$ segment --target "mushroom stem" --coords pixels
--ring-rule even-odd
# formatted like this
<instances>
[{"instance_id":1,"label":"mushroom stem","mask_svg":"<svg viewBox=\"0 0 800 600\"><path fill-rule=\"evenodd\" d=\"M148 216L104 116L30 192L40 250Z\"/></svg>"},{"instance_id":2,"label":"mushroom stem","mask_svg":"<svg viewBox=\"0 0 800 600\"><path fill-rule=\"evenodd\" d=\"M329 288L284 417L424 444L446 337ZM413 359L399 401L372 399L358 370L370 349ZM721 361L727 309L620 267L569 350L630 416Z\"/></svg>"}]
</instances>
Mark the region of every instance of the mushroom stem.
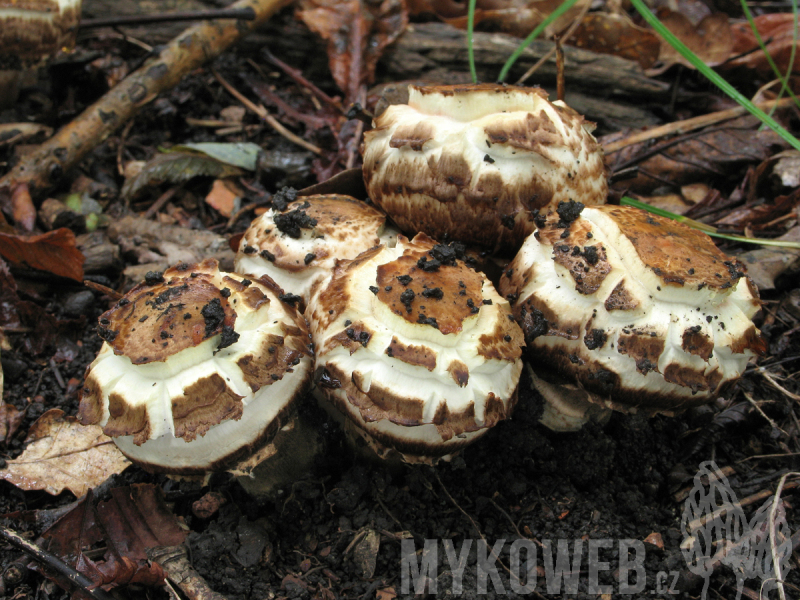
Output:
<instances>
[{"instance_id":1,"label":"mushroom stem","mask_svg":"<svg viewBox=\"0 0 800 600\"><path fill-rule=\"evenodd\" d=\"M273 499L280 489L289 486L306 474L312 473L317 459L324 455L325 441L320 428L316 426L314 417L302 406L301 409L289 418L288 423L281 428L269 445L245 462L239 464L232 472L246 492L255 498L266 499Z\"/></svg>"},{"instance_id":2,"label":"mushroom stem","mask_svg":"<svg viewBox=\"0 0 800 600\"><path fill-rule=\"evenodd\" d=\"M604 408L590 400L592 394L574 384L566 383L553 383L546 381L537 375L535 369L527 362L525 366L531 378L531 387L544 398L544 410L539 422L550 430L558 432L572 432L580 430L586 423L591 422L603 425L610 419L611 409Z\"/></svg>"}]
</instances>

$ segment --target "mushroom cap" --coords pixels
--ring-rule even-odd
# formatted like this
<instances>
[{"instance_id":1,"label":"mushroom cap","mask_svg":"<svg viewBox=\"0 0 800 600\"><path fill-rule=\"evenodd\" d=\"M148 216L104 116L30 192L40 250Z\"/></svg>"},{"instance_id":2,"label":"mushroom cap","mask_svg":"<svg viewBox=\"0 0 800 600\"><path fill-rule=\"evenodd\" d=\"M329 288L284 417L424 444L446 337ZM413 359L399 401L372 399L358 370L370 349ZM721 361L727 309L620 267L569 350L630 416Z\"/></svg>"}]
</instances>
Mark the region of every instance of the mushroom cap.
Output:
<instances>
[{"instance_id":1,"label":"mushroom cap","mask_svg":"<svg viewBox=\"0 0 800 600\"><path fill-rule=\"evenodd\" d=\"M539 230L528 238L500 280L500 292L515 301L514 312L525 333L529 356L535 366L556 369L592 393L592 400L622 411L671 414L714 399L742 374L750 358L766 349L752 318L760 306L757 290L739 262L723 254L706 234L631 206L606 206L587 208L569 202L547 216L537 215Z\"/></svg>"},{"instance_id":2,"label":"mushroom cap","mask_svg":"<svg viewBox=\"0 0 800 600\"><path fill-rule=\"evenodd\" d=\"M148 274L147 281L135 287L100 318L99 332L105 341L96 360L88 367L79 412L82 424L99 424L131 460L151 470L177 474L199 474L232 466L236 461L267 444L292 414L293 403L310 388L313 360L307 323L295 308L279 300L280 289L267 276L253 281L239 275L220 272L216 261L209 259L198 265L179 265L159 274Z\"/></svg>"},{"instance_id":3,"label":"mushroom cap","mask_svg":"<svg viewBox=\"0 0 800 600\"><path fill-rule=\"evenodd\" d=\"M307 310L317 353L316 374L324 394L343 413L378 442L405 455L435 457L449 455L486 432L488 428L510 415L516 400L516 390L522 366L521 360L522 332L514 321L509 306L482 274L467 267L448 246L437 244L422 233L411 241L400 235L396 248L374 247L352 260L338 262L330 281L315 293Z\"/></svg>"},{"instance_id":4,"label":"mushroom cap","mask_svg":"<svg viewBox=\"0 0 800 600\"><path fill-rule=\"evenodd\" d=\"M491 247L517 248L535 228L529 211L554 209L560 201L576 200L588 205L606 202L607 183L601 148L591 133L594 126L561 102L549 102L543 89L493 84L409 87L409 103L389 106L376 120L374 129L365 133L363 148L365 184L370 198L407 233L421 231L439 239L447 237Z\"/></svg>"},{"instance_id":5,"label":"mushroom cap","mask_svg":"<svg viewBox=\"0 0 800 600\"><path fill-rule=\"evenodd\" d=\"M241 241L235 264L236 272L270 276L285 290L298 294L308 303L313 287L330 275L337 259L352 259L363 251L380 244L395 245L397 231L386 223L386 216L374 208L350 196L330 194L302 197L280 210L272 208L252 222Z\"/></svg>"},{"instance_id":6,"label":"mushroom cap","mask_svg":"<svg viewBox=\"0 0 800 600\"><path fill-rule=\"evenodd\" d=\"M0 0L0 69L18 69L36 64L43 59L55 54L63 49L70 49L74 46L81 10L81 0Z\"/></svg>"}]
</instances>

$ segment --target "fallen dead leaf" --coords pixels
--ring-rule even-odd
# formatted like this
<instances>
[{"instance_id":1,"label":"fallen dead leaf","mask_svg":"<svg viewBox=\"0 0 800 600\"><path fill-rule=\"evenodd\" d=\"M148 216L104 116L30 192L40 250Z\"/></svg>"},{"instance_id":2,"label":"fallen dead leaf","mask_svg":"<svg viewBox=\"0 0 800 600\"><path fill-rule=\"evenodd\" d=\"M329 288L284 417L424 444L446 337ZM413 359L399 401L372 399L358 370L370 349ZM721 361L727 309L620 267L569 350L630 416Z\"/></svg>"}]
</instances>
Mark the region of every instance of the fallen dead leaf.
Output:
<instances>
[{"instance_id":1,"label":"fallen dead leaf","mask_svg":"<svg viewBox=\"0 0 800 600\"><path fill-rule=\"evenodd\" d=\"M104 502L96 502L91 491L42 535L48 551L60 557L99 586L108 589L115 586L136 583L147 585L158 585L164 581L164 572L158 564L148 561L146 553L148 549L160 546L175 546L183 543L186 533L165 503L161 491L157 486L143 484L110 490L111 499ZM101 560L87 556L86 552L100 547L106 547Z\"/></svg>"},{"instance_id":2,"label":"fallen dead leaf","mask_svg":"<svg viewBox=\"0 0 800 600\"><path fill-rule=\"evenodd\" d=\"M360 572L362 579L369 580L374 576L377 558L380 546L380 534L373 529L367 529L366 533L358 544L354 547L354 561Z\"/></svg>"},{"instance_id":3,"label":"fallen dead leaf","mask_svg":"<svg viewBox=\"0 0 800 600\"><path fill-rule=\"evenodd\" d=\"M389 587L387 588L381 588L376 591L376 600L392 600L398 595L393 587Z\"/></svg>"},{"instance_id":4,"label":"fallen dead leaf","mask_svg":"<svg viewBox=\"0 0 800 600\"><path fill-rule=\"evenodd\" d=\"M707 65L714 66L721 64L731 56L733 45L733 38L727 15L723 13L712 14L702 19L696 26L683 14L666 9L658 10L658 17L666 27ZM695 68L684 58L666 41L662 39L659 55L659 59L664 65L658 69L651 70L650 74L659 74L674 64L682 64L690 68Z\"/></svg>"},{"instance_id":5,"label":"fallen dead leaf","mask_svg":"<svg viewBox=\"0 0 800 600\"><path fill-rule=\"evenodd\" d=\"M773 173L780 181L784 187L795 188L800 186L800 152L793 150L789 150L772 157L778 159L773 169Z\"/></svg>"},{"instance_id":6,"label":"fallen dead leaf","mask_svg":"<svg viewBox=\"0 0 800 600\"><path fill-rule=\"evenodd\" d=\"M633 23L627 15L598 12L585 15L581 23L566 43L598 53L610 54L638 62L643 69L651 67L659 57L660 45L660 38L650 30L640 27Z\"/></svg>"},{"instance_id":7,"label":"fallen dead leaf","mask_svg":"<svg viewBox=\"0 0 800 600\"><path fill-rule=\"evenodd\" d=\"M223 216L229 218L232 214L238 210L243 192L234 182L228 180L218 179L213 182L212 188L206 197L205 202L216 210Z\"/></svg>"},{"instance_id":8,"label":"fallen dead leaf","mask_svg":"<svg viewBox=\"0 0 800 600\"><path fill-rule=\"evenodd\" d=\"M82 282L83 278L83 265L85 257L76 247L75 236L71 229L61 228L50 232L38 235L23 236L4 233L0 232L0 255L10 262L17 263Z\"/></svg>"},{"instance_id":9,"label":"fallen dead leaf","mask_svg":"<svg viewBox=\"0 0 800 600\"><path fill-rule=\"evenodd\" d=\"M309 28L328 42L329 65L334 79L350 103L358 101L361 87L373 83L376 65L385 47L396 39L405 29L408 23L408 12L402 0L385 0L374 2L358 0L301 0L297 15Z\"/></svg>"},{"instance_id":10,"label":"fallen dead leaf","mask_svg":"<svg viewBox=\"0 0 800 600\"><path fill-rule=\"evenodd\" d=\"M785 74L788 70L790 64L794 40L793 30L794 26L794 15L790 13L778 13L755 16L754 20L757 29L766 46L767 50L780 71ZM748 22L733 24L731 28L733 41L732 54L738 57L726 62L724 67L731 67L744 66L755 70L772 78L774 74L765 54L759 47L757 41ZM795 59L792 68L792 73L800 73L800 60Z\"/></svg>"},{"instance_id":11,"label":"fallen dead leaf","mask_svg":"<svg viewBox=\"0 0 800 600\"><path fill-rule=\"evenodd\" d=\"M667 183L675 187L701 180L713 185L716 180L726 180L739 175L743 168L765 160L778 148L786 147L785 143L772 130L757 130L755 118L744 117L718 127L712 127L700 132L688 134L679 139L664 142L664 149L652 155L653 147L643 144L634 144L607 156L608 167L613 171L622 165L637 164L639 168L637 178L623 182L625 187L634 193L647 194L652 190ZM641 161L635 160L638 155L645 155Z\"/></svg>"},{"instance_id":12,"label":"fallen dead leaf","mask_svg":"<svg viewBox=\"0 0 800 600\"><path fill-rule=\"evenodd\" d=\"M26 441L27 447L17 459L9 460L5 469L0 470L0 478L24 490L43 490L56 496L66 489L79 497L111 476L121 472L130 465L130 461L118 450L112 439L104 434L100 426L84 426L79 424L76 418L66 415L59 409L51 409L43 414L30 428Z\"/></svg>"},{"instance_id":13,"label":"fallen dead leaf","mask_svg":"<svg viewBox=\"0 0 800 600\"><path fill-rule=\"evenodd\" d=\"M18 410L14 405L8 404L0 404L0 443L7 443L12 438L19 428L24 418L24 412ZM0 397L2 394L2 369L0 366ZM1 338L3 333L0 333Z\"/></svg>"},{"instance_id":14,"label":"fallen dead leaf","mask_svg":"<svg viewBox=\"0 0 800 600\"><path fill-rule=\"evenodd\" d=\"M644 543L652 545L660 549L664 549L664 543L661 534L657 532L653 532L644 539Z\"/></svg>"}]
</instances>

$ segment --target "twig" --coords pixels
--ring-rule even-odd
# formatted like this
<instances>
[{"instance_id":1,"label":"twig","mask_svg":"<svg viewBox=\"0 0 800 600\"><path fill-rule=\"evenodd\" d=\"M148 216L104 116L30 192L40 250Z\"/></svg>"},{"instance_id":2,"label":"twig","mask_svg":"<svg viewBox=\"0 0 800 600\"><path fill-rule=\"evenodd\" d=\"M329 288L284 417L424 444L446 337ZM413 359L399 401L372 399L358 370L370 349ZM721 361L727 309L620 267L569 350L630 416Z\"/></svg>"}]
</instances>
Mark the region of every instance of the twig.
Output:
<instances>
[{"instance_id":1,"label":"twig","mask_svg":"<svg viewBox=\"0 0 800 600\"><path fill-rule=\"evenodd\" d=\"M169 189L160 196L148 209L145 213L144 218L149 219L155 216L162 207L177 193L181 186L176 186Z\"/></svg>"},{"instance_id":2,"label":"twig","mask_svg":"<svg viewBox=\"0 0 800 600\"><path fill-rule=\"evenodd\" d=\"M777 430L788 436L788 434L778 426L776 422L764 413L764 412L749 392L745 391L744 390L743 394L747 400L760 415L769 423L772 428Z\"/></svg>"},{"instance_id":3,"label":"twig","mask_svg":"<svg viewBox=\"0 0 800 600\"><path fill-rule=\"evenodd\" d=\"M800 452L796 452L792 453L779 453L775 454L755 455L750 456L741 460L737 461L737 464L746 462L752 460L760 459L781 458L788 458L798 456L800 456Z\"/></svg>"},{"instance_id":4,"label":"twig","mask_svg":"<svg viewBox=\"0 0 800 600\"><path fill-rule=\"evenodd\" d=\"M777 553L775 520L777 509L781 494L787 479L791 475L800 475L800 473L792 472L784 475L781 479L776 490L771 508L770 509L769 521L770 543L773 566L775 573L778 590L781 600L786 600L785 590L783 584L783 579L780 562Z\"/></svg>"},{"instance_id":5,"label":"twig","mask_svg":"<svg viewBox=\"0 0 800 600\"><path fill-rule=\"evenodd\" d=\"M318 147L304 140L287 129L270 114L265 107L255 104L243 95L228 82L215 70L210 69L214 76L221 85L233 96L246 107L255 113L272 127L282 136L296 144L318 155L322 155L322 150Z\"/></svg>"},{"instance_id":6,"label":"twig","mask_svg":"<svg viewBox=\"0 0 800 600\"><path fill-rule=\"evenodd\" d=\"M61 559L22 537L19 533L0 525L0 537L18 549L24 552L39 562L63 576L71 583L96 600L115 600L112 596L97 586L87 577L66 564Z\"/></svg>"},{"instance_id":7,"label":"twig","mask_svg":"<svg viewBox=\"0 0 800 600\"><path fill-rule=\"evenodd\" d=\"M300 71L291 67L276 57L267 49L263 49L262 53L268 61L280 69L291 78L299 85L307 89L317 98L330 106L340 112L344 112L340 102L332 98L314 84L305 78Z\"/></svg>"},{"instance_id":8,"label":"twig","mask_svg":"<svg viewBox=\"0 0 800 600\"><path fill-rule=\"evenodd\" d=\"M255 20L256 15L252 8L221 9L200 11L165 13L158 13L142 15L124 15L105 18L81 19L80 29L106 27L110 27L145 24L220 19L236 19L248 21Z\"/></svg>"},{"instance_id":9,"label":"twig","mask_svg":"<svg viewBox=\"0 0 800 600\"><path fill-rule=\"evenodd\" d=\"M231 8L252 8L257 16L253 21L204 22L191 26L174 39L155 56L113 88L101 98L22 160L0 179L0 193L11 196L16 188L28 186L33 193L40 194L51 187L89 152L127 122L161 93L173 87L187 74L223 52L250 32L262 25L277 11L289 4L289 0L238 0Z\"/></svg>"},{"instance_id":10,"label":"twig","mask_svg":"<svg viewBox=\"0 0 800 600\"><path fill-rule=\"evenodd\" d=\"M683 134L700 128L743 115L748 111L743 107L736 107L671 123L633 134L623 139L604 145L603 149L606 154L611 154L631 145L671 135ZM792 103L791 97L778 100L773 100L756 104L760 109L782 108Z\"/></svg>"},{"instance_id":11,"label":"twig","mask_svg":"<svg viewBox=\"0 0 800 600\"><path fill-rule=\"evenodd\" d=\"M516 83L516 85L521 85L537 70L548 60L551 58L556 51L556 47L555 45L531 67L526 72ZM563 35L561 38L568 41L582 21L584 17L587 13L591 5L591 2L585 4L573 22Z\"/></svg>"},{"instance_id":12,"label":"twig","mask_svg":"<svg viewBox=\"0 0 800 600\"><path fill-rule=\"evenodd\" d=\"M113 289L98 283L88 280L84 280L84 285L89 288L96 291L108 296L115 302L119 300L123 297L123 294Z\"/></svg>"},{"instance_id":13,"label":"twig","mask_svg":"<svg viewBox=\"0 0 800 600\"><path fill-rule=\"evenodd\" d=\"M800 395L791 392L787 390L776 381L767 370L762 367L757 367L757 371L774 387L786 395L790 398L796 401L800 401Z\"/></svg>"}]
</instances>

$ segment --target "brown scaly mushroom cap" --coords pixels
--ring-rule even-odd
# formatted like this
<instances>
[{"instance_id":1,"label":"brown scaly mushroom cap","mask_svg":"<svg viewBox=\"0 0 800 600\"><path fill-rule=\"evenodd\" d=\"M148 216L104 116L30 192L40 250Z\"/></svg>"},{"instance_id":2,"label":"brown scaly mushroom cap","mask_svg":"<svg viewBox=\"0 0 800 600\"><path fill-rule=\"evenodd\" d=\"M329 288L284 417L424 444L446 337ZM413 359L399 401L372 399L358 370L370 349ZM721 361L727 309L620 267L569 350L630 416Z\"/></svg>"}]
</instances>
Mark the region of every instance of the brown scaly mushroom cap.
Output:
<instances>
[{"instance_id":1,"label":"brown scaly mushroom cap","mask_svg":"<svg viewBox=\"0 0 800 600\"><path fill-rule=\"evenodd\" d=\"M386 223L386 216L368 205L350 196L338 195L314 195L300 198L291 203L281 202L253 221L241 241L236 260L236 272L270 276L285 290L300 295L306 303L311 295L312 288L330 275L337 259L352 259L363 251L380 244L395 246L397 231Z\"/></svg>"},{"instance_id":2,"label":"brown scaly mushroom cap","mask_svg":"<svg viewBox=\"0 0 800 600\"><path fill-rule=\"evenodd\" d=\"M705 233L629 206L584 207L569 202L550 215L537 215L538 232L528 238L500 281L500 292L515 301L514 312L524 331L532 364L558 370L592 393L591 400L621 411L671 414L714 399L742 374L749 359L766 349L752 318L760 306L757 291L740 263L722 253Z\"/></svg>"},{"instance_id":3,"label":"brown scaly mushroom cap","mask_svg":"<svg viewBox=\"0 0 800 600\"><path fill-rule=\"evenodd\" d=\"M514 406L521 367L522 332L512 318L510 308L483 275L466 266L452 246L440 245L421 233L411 241L400 235L396 248L378 247L366 251L352 261L339 261L330 282L315 293L309 306L309 319L318 356L317 372L323 392L336 407L382 446L398 451L409 461L452 454L487 431L489 427L509 416Z\"/></svg>"},{"instance_id":4,"label":"brown scaly mushroom cap","mask_svg":"<svg viewBox=\"0 0 800 600\"><path fill-rule=\"evenodd\" d=\"M279 287L267 277L255 280L219 271L216 261L210 259L198 265L179 265L159 274L149 274L146 282L135 287L100 318L99 332L105 342L96 360L88 367L79 413L82 424L99 424L131 460L151 470L177 474L199 474L232 466L235 461L269 442L290 414L294 402L310 387L313 360L306 322L293 307L278 300Z\"/></svg>"},{"instance_id":5,"label":"brown scaly mushroom cap","mask_svg":"<svg viewBox=\"0 0 800 600\"><path fill-rule=\"evenodd\" d=\"M536 209L553 210L561 201L576 200L588 205L606 202L607 184L601 148L591 133L595 126L561 102L550 102L542 89L489 84L424 87L410 86L408 105L391 105L374 122L375 128L365 133L363 174L369 197L407 233L421 231L437 238L450 237L491 248L500 247L517 250L527 235L536 229L529 212Z\"/></svg>"},{"instance_id":6,"label":"brown scaly mushroom cap","mask_svg":"<svg viewBox=\"0 0 800 600\"><path fill-rule=\"evenodd\" d=\"M63 49L71 49L74 44L81 11L81 0L0 0L0 69L18 69L31 66Z\"/></svg>"}]
</instances>

